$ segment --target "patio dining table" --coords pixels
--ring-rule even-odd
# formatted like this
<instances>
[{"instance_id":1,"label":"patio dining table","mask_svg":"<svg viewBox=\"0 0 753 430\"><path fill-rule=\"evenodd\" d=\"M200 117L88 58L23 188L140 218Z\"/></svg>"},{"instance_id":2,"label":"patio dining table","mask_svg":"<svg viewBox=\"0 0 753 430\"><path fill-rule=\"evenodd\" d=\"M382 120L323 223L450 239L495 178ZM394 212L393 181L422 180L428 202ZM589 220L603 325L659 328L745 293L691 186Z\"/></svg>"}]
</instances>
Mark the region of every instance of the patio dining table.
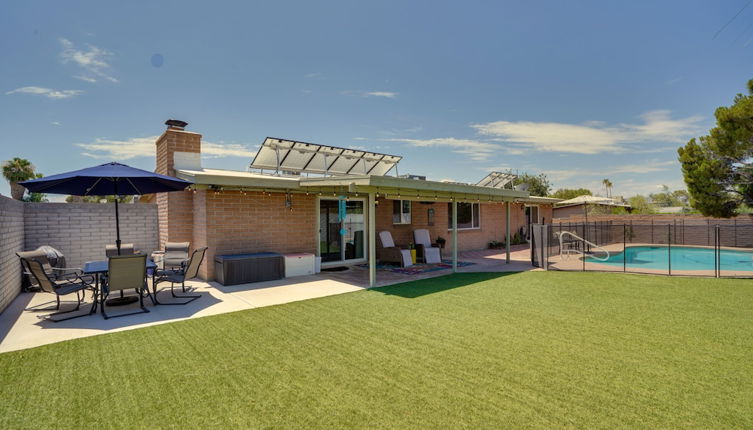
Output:
<instances>
[{"instance_id":1,"label":"patio dining table","mask_svg":"<svg viewBox=\"0 0 753 430\"><path fill-rule=\"evenodd\" d=\"M83 274L94 275L95 283L94 301L90 311L90 315L96 312L99 301L100 293L100 276L108 273L108 260L101 260L97 261L86 262L82 270ZM151 274L153 281L158 266L151 258L147 258L146 263L147 274ZM151 299L153 304L157 304L155 297L149 290L148 285L147 284L146 293ZM135 298L125 297L129 300L119 304L125 304L132 303L139 300ZM111 300L120 300L120 298L110 299Z\"/></svg>"}]
</instances>

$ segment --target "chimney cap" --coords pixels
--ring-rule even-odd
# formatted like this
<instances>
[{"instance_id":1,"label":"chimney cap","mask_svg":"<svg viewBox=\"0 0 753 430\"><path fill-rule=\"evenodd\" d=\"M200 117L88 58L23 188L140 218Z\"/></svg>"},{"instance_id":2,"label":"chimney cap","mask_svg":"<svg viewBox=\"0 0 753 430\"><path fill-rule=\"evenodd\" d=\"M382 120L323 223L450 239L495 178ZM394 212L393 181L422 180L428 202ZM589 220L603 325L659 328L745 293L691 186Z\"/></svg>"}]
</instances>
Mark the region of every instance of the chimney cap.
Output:
<instances>
[{"instance_id":1,"label":"chimney cap","mask_svg":"<svg viewBox=\"0 0 753 430\"><path fill-rule=\"evenodd\" d=\"M188 124L187 122L179 120L173 119L169 119L164 123L168 126L168 130L170 128L184 129Z\"/></svg>"}]
</instances>

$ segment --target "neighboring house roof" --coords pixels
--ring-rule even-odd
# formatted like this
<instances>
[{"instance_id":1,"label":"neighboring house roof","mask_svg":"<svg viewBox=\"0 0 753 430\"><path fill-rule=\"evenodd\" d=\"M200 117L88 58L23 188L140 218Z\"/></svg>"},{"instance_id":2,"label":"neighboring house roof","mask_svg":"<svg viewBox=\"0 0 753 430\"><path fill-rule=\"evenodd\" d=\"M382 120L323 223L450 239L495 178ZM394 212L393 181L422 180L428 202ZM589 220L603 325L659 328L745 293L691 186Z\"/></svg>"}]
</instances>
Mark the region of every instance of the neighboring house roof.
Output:
<instances>
[{"instance_id":1,"label":"neighboring house roof","mask_svg":"<svg viewBox=\"0 0 753 430\"><path fill-rule=\"evenodd\" d=\"M572 199L561 201L557 203L557 208L563 207L580 205L589 204L604 205L608 206L631 207L629 204L622 203L610 198L605 197L584 195L583 196L579 196Z\"/></svg>"}]
</instances>

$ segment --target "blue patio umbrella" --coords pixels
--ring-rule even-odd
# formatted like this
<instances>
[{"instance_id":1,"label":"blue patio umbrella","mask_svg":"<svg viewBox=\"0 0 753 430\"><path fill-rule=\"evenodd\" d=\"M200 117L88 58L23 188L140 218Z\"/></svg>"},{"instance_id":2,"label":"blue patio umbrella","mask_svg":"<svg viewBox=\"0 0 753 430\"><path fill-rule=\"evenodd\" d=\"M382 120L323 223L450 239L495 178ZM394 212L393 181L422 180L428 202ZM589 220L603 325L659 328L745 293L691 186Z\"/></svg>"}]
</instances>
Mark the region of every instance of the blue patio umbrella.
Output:
<instances>
[{"instance_id":1,"label":"blue patio umbrella","mask_svg":"<svg viewBox=\"0 0 753 430\"><path fill-rule=\"evenodd\" d=\"M192 184L191 182L135 168L116 162L112 162L97 166L26 181L18 183L31 192L85 196L94 196L113 195L117 196L130 195L141 195L162 192L180 191ZM120 237L118 201L116 197L115 202L116 230L116 244L119 255L121 243Z\"/></svg>"}]
</instances>

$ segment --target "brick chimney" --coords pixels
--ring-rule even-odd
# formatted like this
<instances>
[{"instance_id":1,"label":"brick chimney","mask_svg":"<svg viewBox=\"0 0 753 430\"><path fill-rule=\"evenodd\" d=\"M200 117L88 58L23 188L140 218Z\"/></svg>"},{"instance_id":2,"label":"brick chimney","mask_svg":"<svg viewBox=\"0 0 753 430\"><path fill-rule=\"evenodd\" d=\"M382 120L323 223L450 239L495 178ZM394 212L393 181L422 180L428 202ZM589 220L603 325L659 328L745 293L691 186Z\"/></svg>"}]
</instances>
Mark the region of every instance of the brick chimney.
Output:
<instances>
[{"instance_id":1,"label":"brick chimney","mask_svg":"<svg viewBox=\"0 0 753 430\"><path fill-rule=\"evenodd\" d=\"M156 173L172 176L176 176L176 169L197 170L201 169L200 155L201 149L201 134L184 130L188 123L178 120L170 119L165 122L167 129L156 141ZM159 219L160 247L163 248L166 242L192 242L193 236L193 191L183 191L182 192L158 193L156 199L158 207Z\"/></svg>"},{"instance_id":2,"label":"brick chimney","mask_svg":"<svg viewBox=\"0 0 753 430\"><path fill-rule=\"evenodd\" d=\"M201 147L201 135L197 133L184 130L188 123L183 121L170 119L165 122L167 129L157 140L156 145L156 172L165 175L175 176L175 169L181 169L196 170L201 169L200 157Z\"/></svg>"}]
</instances>

